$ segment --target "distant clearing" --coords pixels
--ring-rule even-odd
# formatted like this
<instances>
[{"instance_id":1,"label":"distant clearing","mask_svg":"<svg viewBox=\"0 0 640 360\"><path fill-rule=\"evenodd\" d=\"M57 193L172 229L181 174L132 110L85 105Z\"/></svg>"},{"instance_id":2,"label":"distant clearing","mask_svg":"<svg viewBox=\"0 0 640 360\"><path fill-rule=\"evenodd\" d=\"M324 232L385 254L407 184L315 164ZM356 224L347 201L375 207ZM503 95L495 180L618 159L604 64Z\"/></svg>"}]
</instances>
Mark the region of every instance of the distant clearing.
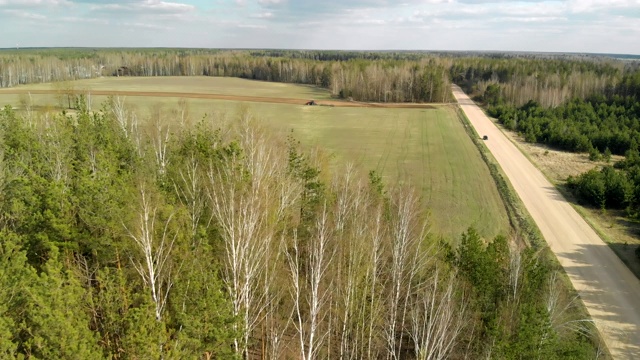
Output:
<instances>
[{"instance_id":1,"label":"distant clearing","mask_svg":"<svg viewBox=\"0 0 640 360\"><path fill-rule=\"evenodd\" d=\"M150 116L153 108L169 118L177 107L179 98L187 99L190 117L196 121L206 114L218 113L233 116L242 102L248 105L251 113L278 131L290 132L306 146L318 146L331 154L335 164L354 163L365 171L376 170L383 176L386 184L398 181L411 184L421 189L427 207L431 214L432 233L457 239L467 227L474 226L485 238L509 231L508 219L499 194L487 168L452 107L444 105L422 104L373 104L331 100L326 90L308 86L272 83L230 78L185 77L165 78L137 78L123 77L71 82L73 89L91 92L93 106L97 107L110 94L125 96L127 105L137 109L142 118ZM35 107L57 107L58 100L52 83L0 90L0 104L19 106L19 96L16 92L31 93ZM314 99L319 103L333 106L303 106L308 99Z\"/></svg>"}]
</instances>

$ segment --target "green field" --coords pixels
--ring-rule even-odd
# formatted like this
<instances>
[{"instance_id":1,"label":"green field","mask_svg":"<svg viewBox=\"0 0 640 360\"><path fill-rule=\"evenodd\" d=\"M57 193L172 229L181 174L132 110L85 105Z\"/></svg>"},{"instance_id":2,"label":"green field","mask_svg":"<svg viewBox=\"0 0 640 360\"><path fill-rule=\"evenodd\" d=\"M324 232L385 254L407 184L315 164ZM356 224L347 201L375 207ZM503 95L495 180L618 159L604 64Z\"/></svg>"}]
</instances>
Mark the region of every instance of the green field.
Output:
<instances>
[{"instance_id":1,"label":"green field","mask_svg":"<svg viewBox=\"0 0 640 360\"><path fill-rule=\"evenodd\" d=\"M431 233L457 238L468 226L474 226L486 237L508 232L509 224L505 209L487 168L451 106L435 106L431 109L400 109L309 106L247 102L251 112L267 125L279 131L291 131L304 145L321 147L331 154L337 163L353 162L365 171L376 170L383 175L386 183L398 181L408 182L421 189L425 203L431 214ZM328 92L314 87L261 82L229 78L106 78L74 82L75 89L116 90L126 91L203 92L234 95L280 97L308 99L329 99ZM236 101L188 99L191 117L196 119L213 112L234 114L240 105ZM136 97L127 97L127 103L146 113L152 108L169 111L177 105L179 98ZM57 101L55 95L33 95L33 102L38 105L56 105ZM0 93L0 104L18 104L18 96ZM50 84L21 87L25 89L43 89L52 88ZM94 106L107 98L96 96L92 99Z\"/></svg>"},{"instance_id":2,"label":"green field","mask_svg":"<svg viewBox=\"0 0 640 360\"><path fill-rule=\"evenodd\" d=\"M451 107L438 107L429 110L368 109L328 109L314 108L293 119L281 118L275 123L284 128L292 128L305 143L318 145L333 151L340 160L355 162L365 169L374 169L385 175L387 181L406 181L421 188L425 202L431 211L434 231L449 236L456 236L469 226L473 226L486 236L492 236L509 228L505 210L490 174Z\"/></svg>"},{"instance_id":3,"label":"green field","mask_svg":"<svg viewBox=\"0 0 640 360\"><path fill-rule=\"evenodd\" d=\"M256 96L289 98L312 99L321 100L330 98L330 92L317 87L305 85L297 85L224 77L211 77L197 76L194 77L106 77L69 82L73 89L84 90L143 91L141 92L154 91L196 93L211 93L242 96ZM47 83L43 84L36 84L20 87L20 89L38 89L42 90L57 89L65 85Z\"/></svg>"}]
</instances>

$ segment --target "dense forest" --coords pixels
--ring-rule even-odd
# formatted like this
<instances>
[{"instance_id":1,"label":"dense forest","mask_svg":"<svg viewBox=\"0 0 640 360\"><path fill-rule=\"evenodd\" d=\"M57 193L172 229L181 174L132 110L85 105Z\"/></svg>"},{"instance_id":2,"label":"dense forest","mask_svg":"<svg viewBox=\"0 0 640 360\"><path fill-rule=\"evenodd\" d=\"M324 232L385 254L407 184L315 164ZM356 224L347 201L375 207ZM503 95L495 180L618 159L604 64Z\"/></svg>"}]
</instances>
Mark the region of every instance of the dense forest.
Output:
<instances>
[{"instance_id":1,"label":"dense forest","mask_svg":"<svg viewBox=\"0 0 640 360\"><path fill-rule=\"evenodd\" d=\"M499 85L490 85L482 96L490 115L496 118L508 129L521 133L527 141L547 144L564 150L580 152L598 151L602 153L607 151L621 155L640 144L640 72L634 72L624 76L618 85L610 88L605 92L592 94L584 99L576 97L556 107L545 107L532 100L519 107L506 104L502 97Z\"/></svg>"},{"instance_id":2,"label":"dense forest","mask_svg":"<svg viewBox=\"0 0 640 360\"><path fill-rule=\"evenodd\" d=\"M486 242L471 228L453 245L429 232L428 217L413 189L382 184L380 176L349 166L332 173L321 152L302 149L292 136L282 139L261 128L249 112L240 108L236 115L177 120L159 112L147 119L138 118L120 99L113 99L98 111L89 111L80 95L74 112L54 116L15 112L10 106L0 112L0 358L42 359L152 359L215 358L392 359L521 358L572 359L596 358L601 353L595 329L580 311L577 296L568 292L558 269L544 250L521 249L503 235Z\"/></svg>"},{"instance_id":3,"label":"dense forest","mask_svg":"<svg viewBox=\"0 0 640 360\"><path fill-rule=\"evenodd\" d=\"M601 94L618 84L625 72L630 70L628 63L607 58L600 58L577 60L566 59L508 58L501 59L476 57L477 58L457 58L450 69L450 75L453 81L464 89L469 94L483 96L489 87L494 86L490 89L491 98L482 100L492 100L499 95L500 102L510 106L521 106L532 100L545 108L558 106L576 98L583 99L595 94Z\"/></svg>"}]
</instances>

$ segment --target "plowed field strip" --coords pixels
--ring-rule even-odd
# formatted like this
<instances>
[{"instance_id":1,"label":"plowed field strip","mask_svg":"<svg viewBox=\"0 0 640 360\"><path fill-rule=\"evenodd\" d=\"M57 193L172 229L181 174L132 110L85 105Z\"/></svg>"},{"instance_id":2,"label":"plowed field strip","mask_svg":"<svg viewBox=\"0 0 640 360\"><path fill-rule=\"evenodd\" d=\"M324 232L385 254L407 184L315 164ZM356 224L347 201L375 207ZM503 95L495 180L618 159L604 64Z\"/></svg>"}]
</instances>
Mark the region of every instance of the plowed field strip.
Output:
<instances>
[{"instance_id":1,"label":"plowed field strip","mask_svg":"<svg viewBox=\"0 0 640 360\"><path fill-rule=\"evenodd\" d=\"M166 92L120 91L102 90L90 90L91 95L102 96L128 96L151 97L166 97L219 100L271 103L280 104L303 105L310 99L286 98L251 96L228 95L223 94L203 93ZM330 100L324 100L315 102L320 106L349 107L384 108L426 109L433 108L432 104L400 103L378 103ZM67 94L54 90L27 90L10 88L8 89L0 89L0 94L19 94L46 95Z\"/></svg>"}]
</instances>

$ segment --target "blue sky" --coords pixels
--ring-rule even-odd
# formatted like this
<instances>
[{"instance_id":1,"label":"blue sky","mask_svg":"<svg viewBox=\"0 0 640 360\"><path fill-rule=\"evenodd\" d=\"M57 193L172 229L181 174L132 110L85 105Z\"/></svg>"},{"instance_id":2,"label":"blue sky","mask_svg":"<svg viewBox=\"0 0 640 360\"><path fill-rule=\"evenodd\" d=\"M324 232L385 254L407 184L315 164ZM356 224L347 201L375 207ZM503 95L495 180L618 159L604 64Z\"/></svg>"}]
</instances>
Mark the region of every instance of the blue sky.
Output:
<instances>
[{"instance_id":1,"label":"blue sky","mask_svg":"<svg viewBox=\"0 0 640 360\"><path fill-rule=\"evenodd\" d=\"M567 0L559 1L453 0L165 0L0 0L0 47L71 46L96 47L157 47L363 49L481 50L587 52L640 54L640 0Z\"/></svg>"}]
</instances>

